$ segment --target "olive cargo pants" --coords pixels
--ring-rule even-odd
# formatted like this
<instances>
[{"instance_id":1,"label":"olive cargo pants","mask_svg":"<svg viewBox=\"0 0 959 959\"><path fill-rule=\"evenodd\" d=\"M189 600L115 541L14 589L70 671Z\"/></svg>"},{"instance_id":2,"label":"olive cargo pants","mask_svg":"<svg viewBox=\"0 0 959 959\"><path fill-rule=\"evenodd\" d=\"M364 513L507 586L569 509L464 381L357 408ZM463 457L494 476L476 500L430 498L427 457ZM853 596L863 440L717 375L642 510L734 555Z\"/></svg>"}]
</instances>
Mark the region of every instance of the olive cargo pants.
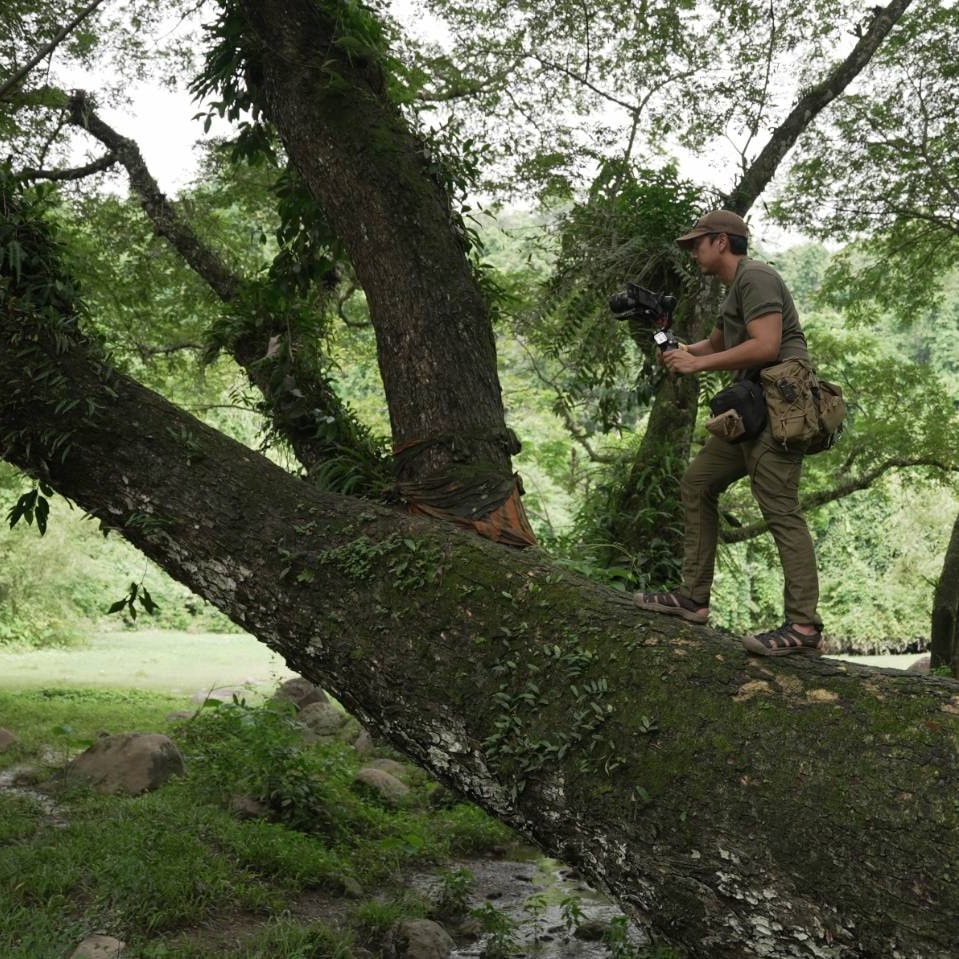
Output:
<instances>
[{"instance_id":1,"label":"olive cargo pants","mask_svg":"<svg viewBox=\"0 0 959 959\"><path fill-rule=\"evenodd\" d=\"M680 594L702 605L708 605L713 576L719 528L718 502L720 494L739 478L750 476L751 489L776 543L784 575L784 595L785 617L788 622L823 626L817 611L819 592L817 567L812 539L798 502L798 489L804 455L801 451L785 450L772 440L767 429L759 437L735 445L711 435L682 478L681 489L685 515L683 581Z\"/></svg>"}]
</instances>

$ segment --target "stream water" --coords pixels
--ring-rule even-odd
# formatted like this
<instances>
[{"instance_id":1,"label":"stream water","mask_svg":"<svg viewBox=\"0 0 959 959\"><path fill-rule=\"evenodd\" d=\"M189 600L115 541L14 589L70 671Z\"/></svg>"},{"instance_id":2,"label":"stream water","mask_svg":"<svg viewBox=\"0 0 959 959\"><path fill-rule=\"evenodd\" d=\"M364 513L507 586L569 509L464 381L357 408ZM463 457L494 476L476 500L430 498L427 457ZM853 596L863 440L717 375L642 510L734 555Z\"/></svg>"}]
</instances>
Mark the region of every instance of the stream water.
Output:
<instances>
[{"instance_id":1,"label":"stream water","mask_svg":"<svg viewBox=\"0 0 959 959\"><path fill-rule=\"evenodd\" d=\"M458 946L451 954L452 959L474 959L497 952L496 946L508 946L512 955L543 959L608 959L612 948L603 935L617 937L622 945L645 946L649 942L639 928L627 921L621 909L609 899L588 885L571 869L558 861L545 858L531 846L510 849L510 858L477 860L456 864L471 875L469 906L480 927L484 918L491 927L467 944ZM437 881L435 876L417 882L423 892L435 891Z\"/></svg>"}]
</instances>

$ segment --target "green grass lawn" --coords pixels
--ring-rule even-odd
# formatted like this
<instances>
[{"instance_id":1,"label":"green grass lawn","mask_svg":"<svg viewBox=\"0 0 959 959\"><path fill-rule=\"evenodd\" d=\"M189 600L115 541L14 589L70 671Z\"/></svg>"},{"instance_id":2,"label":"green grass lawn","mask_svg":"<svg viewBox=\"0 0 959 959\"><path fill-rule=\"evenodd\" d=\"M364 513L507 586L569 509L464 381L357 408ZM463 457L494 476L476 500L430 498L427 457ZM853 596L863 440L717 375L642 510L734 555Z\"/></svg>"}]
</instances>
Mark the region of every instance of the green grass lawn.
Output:
<instances>
[{"instance_id":1,"label":"green grass lawn","mask_svg":"<svg viewBox=\"0 0 959 959\"><path fill-rule=\"evenodd\" d=\"M7 651L0 645L0 689L79 688L139 689L190 696L199 690L248 683L257 688L273 688L292 674L281 657L246 634L197 634L168 631L145 630L133 632L116 631L97 635L83 648L54 648Z\"/></svg>"}]
</instances>

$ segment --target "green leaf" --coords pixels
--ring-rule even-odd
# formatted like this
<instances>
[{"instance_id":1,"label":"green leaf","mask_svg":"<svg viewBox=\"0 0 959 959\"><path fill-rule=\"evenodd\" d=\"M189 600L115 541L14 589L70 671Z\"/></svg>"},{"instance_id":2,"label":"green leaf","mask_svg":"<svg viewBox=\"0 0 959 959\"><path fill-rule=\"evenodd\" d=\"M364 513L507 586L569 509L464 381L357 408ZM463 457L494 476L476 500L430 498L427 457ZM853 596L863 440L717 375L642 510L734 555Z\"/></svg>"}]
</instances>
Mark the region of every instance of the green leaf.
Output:
<instances>
[{"instance_id":1,"label":"green leaf","mask_svg":"<svg viewBox=\"0 0 959 959\"><path fill-rule=\"evenodd\" d=\"M14 528L21 518L25 518L28 524L32 524L35 504L37 496L37 491L33 490L20 496L16 504L11 509L8 514L8 520L10 528Z\"/></svg>"},{"instance_id":2,"label":"green leaf","mask_svg":"<svg viewBox=\"0 0 959 959\"><path fill-rule=\"evenodd\" d=\"M42 496L38 496L37 499L34 513L38 530L41 536L45 534L47 527L47 523L50 508L48 500Z\"/></svg>"},{"instance_id":3,"label":"green leaf","mask_svg":"<svg viewBox=\"0 0 959 959\"><path fill-rule=\"evenodd\" d=\"M148 614L153 615L159 611L159 607L152 599L148 591L145 587L141 587L139 598L139 601Z\"/></svg>"}]
</instances>

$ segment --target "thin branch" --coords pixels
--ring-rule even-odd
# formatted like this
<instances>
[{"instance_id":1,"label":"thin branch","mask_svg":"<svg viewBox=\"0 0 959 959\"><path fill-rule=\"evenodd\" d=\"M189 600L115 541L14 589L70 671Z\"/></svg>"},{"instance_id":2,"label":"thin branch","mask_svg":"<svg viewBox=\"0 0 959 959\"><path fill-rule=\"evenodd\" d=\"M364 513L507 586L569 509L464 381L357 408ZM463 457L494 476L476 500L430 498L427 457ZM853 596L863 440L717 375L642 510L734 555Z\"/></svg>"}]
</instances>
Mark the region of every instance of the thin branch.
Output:
<instances>
[{"instance_id":1,"label":"thin branch","mask_svg":"<svg viewBox=\"0 0 959 959\"><path fill-rule=\"evenodd\" d=\"M19 172L23 178L31 180L43 180L56 182L80 180L86 177L112 168L118 161L117 154L111 151L100 158L84 166L75 168L56 170L48 170L27 168Z\"/></svg>"},{"instance_id":2,"label":"thin branch","mask_svg":"<svg viewBox=\"0 0 959 959\"><path fill-rule=\"evenodd\" d=\"M86 130L109 149L126 169L132 186L157 233L167 239L190 266L224 302L230 302L237 296L243 281L229 270L217 254L206 245L178 214L151 174L135 141L119 134L98 116L84 91L74 91L69 102L70 123Z\"/></svg>"},{"instance_id":3,"label":"thin branch","mask_svg":"<svg viewBox=\"0 0 959 959\"><path fill-rule=\"evenodd\" d=\"M959 467L928 458L905 459L893 458L880 463L872 469L837 486L804 499L801 504L802 509L807 511L841 499L868 488L889 470L919 467L929 467L940 470L944 473L959 472ZM736 543L746 541L764 533L768 528L764 520L731 530L722 530L720 536L723 543Z\"/></svg>"},{"instance_id":4,"label":"thin branch","mask_svg":"<svg viewBox=\"0 0 959 959\"><path fill-rule=\"evenodd\" d=\"M756 138L762 114L762 105L768 103L777 30L776 14L773 2L770 0L769 9L769 15L771 23L764 75L761 95L758 99L758 105L754 116L749 124L749 135L742 149L742 154L745 174L747 167L745 161L745 156L749 148L750 143Z\"/></svg>"},{"instance_id":5,"label":"thin branch","mask_svg":"<svg viewBox=\"0 0 959 959\"><path fill-rule=\"evenodd\" d=\"M58 47L66 37L101 5L106 1L104 0L93 0L88 6L71 21L67 24L43 47L35 55L0 86L0 101L8 99L8 94L25 78L27 74Z\"/></svg>"},{"instance_id":6,"label":"thin branch","mask_svg":"<svg viewBox=\"0 0 959 959\"><path fill-rule=\"evenodd\" d=\"M539 64L543 68L563 74L590 90L602 99L619 106L632 113L639 109L638 105L629 103L601 89L582 75L568 68L530 52L526 52L525 57Z\"/></svg>"},{"instance_id":7,"label":"thin branch","mask_svg":"<svg viewBox=\"0 0 959 959\"><path fill-rule=\"evenodd\" d=\"M150 345L136 341L135 347L142 359L147 360L153 357L161 355L171 355L178 352L189 351L194 351L199 352L205 350L207 345L197 342L187 342L157 346Z\"/></svg>"}]
</instances>

